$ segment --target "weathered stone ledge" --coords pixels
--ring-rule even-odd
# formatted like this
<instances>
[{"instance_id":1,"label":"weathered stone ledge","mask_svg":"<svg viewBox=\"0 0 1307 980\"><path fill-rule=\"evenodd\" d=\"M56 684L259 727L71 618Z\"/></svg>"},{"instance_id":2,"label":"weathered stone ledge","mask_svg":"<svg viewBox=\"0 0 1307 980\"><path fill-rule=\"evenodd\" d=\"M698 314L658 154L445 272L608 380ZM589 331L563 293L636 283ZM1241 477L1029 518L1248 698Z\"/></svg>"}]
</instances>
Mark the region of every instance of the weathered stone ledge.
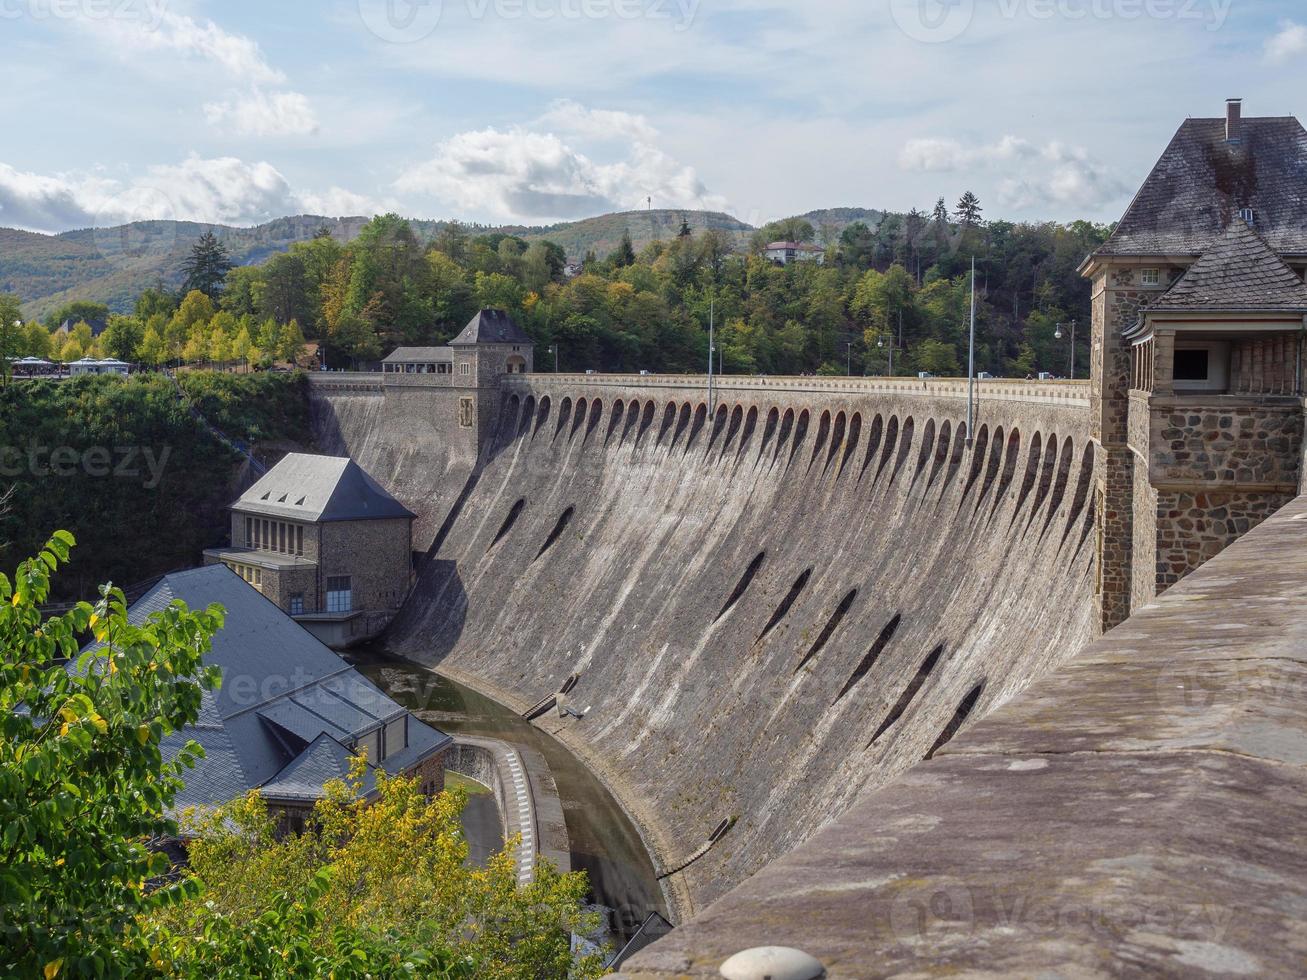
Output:
<instances>
[{"instance_id":1,"label":"weathered stone ledge","mask_svg":"<svg viewBox=\"0 0 1307 980\"><path fill-rule=\"evenodd\" d=\"M1299 498L1136 615L883 790L870 794L811 840L768 867L627 965L628 978L715 976L719 963L739 949L763 944L794 945L822 959L831 978L929 974L1129 976L1296 975L1307 960L1307 698L1307 498Z\"/></svg>"}]
</instances>

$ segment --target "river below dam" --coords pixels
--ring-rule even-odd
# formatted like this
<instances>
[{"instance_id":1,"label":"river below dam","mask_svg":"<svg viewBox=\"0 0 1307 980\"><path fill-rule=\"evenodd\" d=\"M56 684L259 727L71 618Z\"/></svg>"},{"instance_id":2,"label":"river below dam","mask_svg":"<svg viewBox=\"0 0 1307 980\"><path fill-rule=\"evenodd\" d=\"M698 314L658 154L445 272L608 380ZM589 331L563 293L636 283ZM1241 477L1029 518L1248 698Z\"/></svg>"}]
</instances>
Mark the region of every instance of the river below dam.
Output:
<instances>
[{"instance_id":1,"label":"river below dam","mask_svg":"<svg viewBox=\"0 0 1307 980\"><path fill-rule=\"evenodd\" d=\"M447 733L489 737L536 749L545 757L557 786L564 813L573 870L584 870L588 875L594 904L608 911L608 929L621 942L629 939L653 911L665 917L669 914L651 860L634 825L600 780L563 745L522 718L518 713L453 680L373 645L349 650L344 656L360 671L394 699L428 723Z\"/></svg>"}]
</instances>

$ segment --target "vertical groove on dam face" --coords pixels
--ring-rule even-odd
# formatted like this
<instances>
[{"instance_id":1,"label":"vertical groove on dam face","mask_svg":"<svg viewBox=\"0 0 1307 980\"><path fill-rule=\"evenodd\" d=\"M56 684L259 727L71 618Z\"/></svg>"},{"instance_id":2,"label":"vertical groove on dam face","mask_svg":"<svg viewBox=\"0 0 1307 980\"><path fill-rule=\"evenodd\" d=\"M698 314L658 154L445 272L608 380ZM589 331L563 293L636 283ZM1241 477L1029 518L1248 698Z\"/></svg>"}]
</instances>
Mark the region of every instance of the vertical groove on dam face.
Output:
<instances>
[{"instance_id":1,"label":"vertical groove on dam face","mask_svg":"<svg viewBox=\"0 0 1307 980\"><path fill-rule=\"evenodd\" d=\"M966 452L965 404L957 399L883 396L814 397L759 391L747 400L723 389L710 420L705 394L688 389L568 388L538 375L521 385L513 416L482 449L476 480L389 634L394 652L449 670L515 708L537 703L575 673L586 677L587 714L550 727L607 781L642 826L661 871L680 866L726 816L739 818L729 841L668 878L669 895L682 915L712 899L806 837L868 788L881 785L932 750L981 678L988 678L979 706L1000 703L1092 636L1094 620L1090 491L1094 459L1078 409L1013 401L981 405L975 451ZM439 527L467 483L474 461L456 451L457 427L432 423L435 411L414 401L317 395L313 417L330 451L349 453L429 524ZM946 639L948 651L873 745L867 743L912 685L926 654Z\"/></svg>"}]
</instances>

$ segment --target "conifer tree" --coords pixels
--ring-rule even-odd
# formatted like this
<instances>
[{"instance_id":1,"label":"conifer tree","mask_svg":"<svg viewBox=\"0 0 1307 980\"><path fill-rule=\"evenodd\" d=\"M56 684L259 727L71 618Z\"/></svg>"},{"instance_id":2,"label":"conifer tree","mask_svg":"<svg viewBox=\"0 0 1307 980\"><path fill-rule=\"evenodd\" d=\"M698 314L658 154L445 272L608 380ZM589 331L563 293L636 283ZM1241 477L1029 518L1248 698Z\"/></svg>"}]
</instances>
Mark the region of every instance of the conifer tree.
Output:
<instances>
[{"instance_id":1,"label":"conifer tree","mask_svg":"<svg viewBox=\"0 0 1307 980\"><path fill-rule=\"evenodd\" d=\"M182 269L184 279L182 288L183 294L198 290L212 299L217 299L223 287L227 273L233 266L224 244L211 231L207 231L192 246L191 253Z\"/></svg>"}]
</instances>

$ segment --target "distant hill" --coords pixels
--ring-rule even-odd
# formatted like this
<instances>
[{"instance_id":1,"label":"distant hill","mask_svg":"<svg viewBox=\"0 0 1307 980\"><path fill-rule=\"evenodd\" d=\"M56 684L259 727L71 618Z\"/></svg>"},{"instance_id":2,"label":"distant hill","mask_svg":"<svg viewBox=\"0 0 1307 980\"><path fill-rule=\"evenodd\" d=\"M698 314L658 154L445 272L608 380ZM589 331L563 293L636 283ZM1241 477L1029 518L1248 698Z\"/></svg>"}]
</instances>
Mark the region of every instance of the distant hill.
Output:
<instances>
[{"instance_id":1,"label":"distant hill","mask_svg":"<svg viewBox=\"0 0 1307 980\"><path fill-rule=\"evenodd\" d=\"M143 221L110 228L80 229L53 236L0 228L0 291L14 292L23 298L26 316L41 317L73 299L102 302L118 313L130 310L141 290L159 284L175 289L180 285L179 270L193 242L209 229L222 238L236 264L259 264L298 241L308 240L324 226L341 242L352 241L369 219L364 217L331 218L303 215L279 218L254 227L238 227L182 221ZM517 235L527 241L550 240L564 249L570 259L578 261L591 249L602 259L617 247L624 231L629 231L636 251L655 240L675 237L684 219L696 233L712 228L732 236L742 247L756 228L724 213L687 210L652 210L615 213L549 226L467 226L472 234L499 232ZM836 234L854 220L876 226L884 213L860 208L833 208L803 214L818 231ZM415 232L424 240L431 241L447 221L411 220Z\"/></svg>"}]
</instances>

